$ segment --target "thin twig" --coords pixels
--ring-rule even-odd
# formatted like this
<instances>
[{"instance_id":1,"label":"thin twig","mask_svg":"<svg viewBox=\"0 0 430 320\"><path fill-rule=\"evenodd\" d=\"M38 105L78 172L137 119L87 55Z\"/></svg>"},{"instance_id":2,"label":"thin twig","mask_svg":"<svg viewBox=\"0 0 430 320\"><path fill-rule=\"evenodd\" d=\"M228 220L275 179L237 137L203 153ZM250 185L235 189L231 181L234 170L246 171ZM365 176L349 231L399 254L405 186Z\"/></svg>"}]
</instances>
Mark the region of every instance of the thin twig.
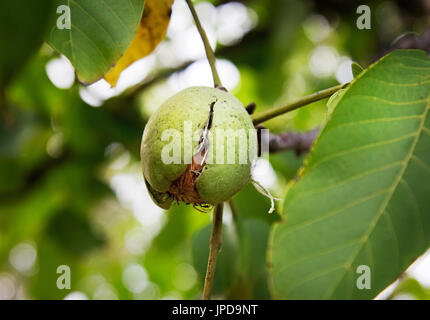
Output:
<instances>
[{"instance_id":1,"label":"thin twig","mask_svg":"<svg viewBox=\"0 0 430 320\"><path fill-rule=\"evenodd\" d=\"M205 31L202 26L199 19L193 4L191 0L186 0L191 12L197 28L199 32L203 42L207 58L210 65L213 77L215 87L220 86L221 86L221 82L216 68L216 59L213 51L211 47Z\"/></svg>"},{"instance_id":2,"label":"thin twig","mask_svg":"<svg viewBox=\"0 0 430 320\"><path fill-rule=\"evenodd\" d=\"M265 111L255 114L251 116L254 125L256 125L276 117L283 114L297 109L301 107L328 97L335 93L337 91L345 87L348 84L341 84L336 86L316 92L310 95L306 96L286 105L269 109Z\"/></svg>"},{"instance_id":3,"label":"thin twig","mask_svg":"<svg viewBox=\"0 0 430 320\"><path fill-rule=\"evenodd\" d=\"M222 227L223 207L223 203L222 203L215 206L213 215L213 219L212 230L210 240L210 247L207 267L204 286L202 300L209 300L211 297L212 288L214 279L216 264L222 241Z\"/></svg>"}]
</instances>

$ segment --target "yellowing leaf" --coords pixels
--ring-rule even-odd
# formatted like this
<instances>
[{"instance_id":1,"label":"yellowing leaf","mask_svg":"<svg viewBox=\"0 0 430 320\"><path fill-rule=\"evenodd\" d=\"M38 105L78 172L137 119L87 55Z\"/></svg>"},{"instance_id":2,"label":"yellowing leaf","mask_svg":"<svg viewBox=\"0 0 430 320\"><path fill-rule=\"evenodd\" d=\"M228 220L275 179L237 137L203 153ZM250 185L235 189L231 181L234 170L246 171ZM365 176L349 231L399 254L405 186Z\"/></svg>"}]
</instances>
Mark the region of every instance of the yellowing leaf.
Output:
<instances>
[{"instance_id":1,"label":"yellowing leaf","mask_svg":"<svg viewBox=\"0 0 430 320\"><path fill-rule=\"evenodd\" d=\"M106 81L110 83L111 86L115 86L122 71L136 61L150 54L165 37L171 14L171 7L174 0L146 0L143 15L137 32L132 42L127 50L116 64L104 77Z\"/></svg>"}]
</instances>

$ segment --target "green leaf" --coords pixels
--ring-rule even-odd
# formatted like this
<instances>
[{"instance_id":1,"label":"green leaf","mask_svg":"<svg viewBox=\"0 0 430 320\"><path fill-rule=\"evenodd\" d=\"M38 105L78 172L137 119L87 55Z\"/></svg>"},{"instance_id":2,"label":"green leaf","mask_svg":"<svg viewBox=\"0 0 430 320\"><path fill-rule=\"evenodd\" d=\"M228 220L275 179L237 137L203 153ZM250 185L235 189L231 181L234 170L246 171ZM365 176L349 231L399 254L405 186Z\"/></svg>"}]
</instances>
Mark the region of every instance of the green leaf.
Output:
<instances>
[{"instance_id":1,"label":"green leaf","mask_svg":"<svg viewBox=\"0 0 430 320\"><path fill-rule=\"evenodd\" d=\"M57 0L57 5L65 5L69 6L71 15L71 29L59 29L56 24L51 31L49 43L57 50L66 56L71 62L75 68L80 81L86 83L92 83L104 76L120 58L127 49L133 39L139 24L142 14L145 0Z\"/></svg>"},{"instance_id":2,"label":"green leaf","mask_svg":"<svg viewBox=\"0 0 430 320\"><path fill-rule=\"evenodd\" d=\"M36 1L32 0L22 0L20 1L2 1L0 12L0 46L3 50L0 50L0 88L4 86L16 73L22 69L26 61L43 42L44 35L50 23L50 18L54 12L53 0Z\"/></svg>"},{"instance_id":3,"label":"green leaf","mask_svg":"<svg viewBox=\"0 0 430 320\"><path fill-rule=\"evenodd\" d=\"M272 249L271 253L273 290L277 298L336 299L361 299L372 298L393 281L421 254L428 248L430 241L430 139L430 61L422 50L393 51L361 74L346 91L320 135L312 153L307 160L299 181L291 188L286 197L284 207L286 222L276 226L271 238ZM371 289L358 290L356 283L358 276L357 267L361 265L369 265L371 273Z\"/></svg>"}]
</instances>

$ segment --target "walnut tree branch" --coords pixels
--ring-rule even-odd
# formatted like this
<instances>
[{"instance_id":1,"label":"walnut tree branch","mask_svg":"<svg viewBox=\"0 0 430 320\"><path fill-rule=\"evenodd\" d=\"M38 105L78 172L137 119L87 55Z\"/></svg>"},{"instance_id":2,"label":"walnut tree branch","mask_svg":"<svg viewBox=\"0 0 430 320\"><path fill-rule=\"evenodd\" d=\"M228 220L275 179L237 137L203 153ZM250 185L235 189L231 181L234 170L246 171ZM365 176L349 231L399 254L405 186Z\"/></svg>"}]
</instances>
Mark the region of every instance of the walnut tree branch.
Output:
<instances>
[{"instance_id":1,"label":"walnut tree branch","mask_svg":"<svg viewBox=\"0 0 430 320\"><path fill-rule=\"evenodd\" d=\"M427 51L425 52L430 53L430 29L426 30L426 31L419 35L413 33L409 33L401 36L391 45L389 49L384 51L383 53L378 56L376 60L387 54L392 51L398 49L417 49Z\"/></svg>"},{"instance_id":2,"label":"walnut tree branch","mask_svg":"<svg viewBox=\"0 0 430 320\"><path fill-rule=\"evenodd\" d=\"M269 134L269 152L274 153L287 150L293 150L298 155L310 151L310 150L321 128L317 128L311 131L301 133L293 132L287 132L280 134Z\"/></svg>"}]
</instances>

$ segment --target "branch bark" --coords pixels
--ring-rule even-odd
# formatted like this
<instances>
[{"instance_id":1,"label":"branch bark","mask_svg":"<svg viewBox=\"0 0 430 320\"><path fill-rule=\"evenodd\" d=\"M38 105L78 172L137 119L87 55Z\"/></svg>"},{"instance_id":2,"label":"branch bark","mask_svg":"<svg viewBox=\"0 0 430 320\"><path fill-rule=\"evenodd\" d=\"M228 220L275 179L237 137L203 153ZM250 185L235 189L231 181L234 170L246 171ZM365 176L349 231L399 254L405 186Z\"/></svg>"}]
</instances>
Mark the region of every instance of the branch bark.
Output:
<instances>
[{"instance_id":1,"label":"branch bark","mask_svg":"<svg viewBox=\"0 0 430 320\"><path fill-rule=\"evenodd\" d=\"M418 49L426 51L428 53L430 53L430 29L426 30L426 31L419 35L411 33L410 34L406 34L400 37L391 45L389 49L385 50L383 53L378 55L374 60L379 60L383 56L394 50L399 49Z\"/></svg>"},{"instance_id":2,"label":"branch bark","mask_svg":"<svg viewBox=\"0 0 430 320\"><path fill-rule=\"evenodd\" d=\"M302 133L292 132L286 132L278 135L274 134L270 134L269 139L269 152L274 153L287 150L293 150L298 155L310 151L314 141L318 134L321 128L317 128L311 131Z\"/></svg>"}]
</instances>

